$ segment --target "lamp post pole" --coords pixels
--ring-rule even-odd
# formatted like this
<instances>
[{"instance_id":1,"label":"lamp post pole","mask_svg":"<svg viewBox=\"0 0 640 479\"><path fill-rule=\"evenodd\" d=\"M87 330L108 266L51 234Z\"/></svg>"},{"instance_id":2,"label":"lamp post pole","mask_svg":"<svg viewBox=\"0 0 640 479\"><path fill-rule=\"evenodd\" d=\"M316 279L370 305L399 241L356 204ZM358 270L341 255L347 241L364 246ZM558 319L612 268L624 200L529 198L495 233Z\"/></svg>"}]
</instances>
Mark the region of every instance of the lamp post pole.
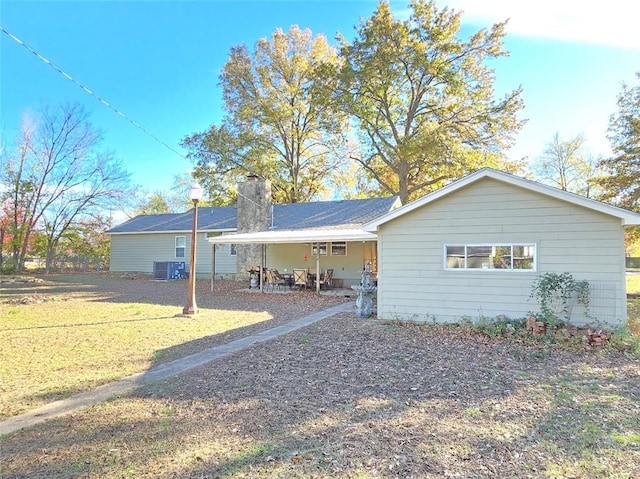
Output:
<instances>
[{"instance_id":1,"label":"lamp post pole","mask_svg":"<svg viewBox=\"0 0 640 479\"><path fill-rule=\"evenodd\" d=\"M191 247L190 264L188 284L187 303L183 310L183 315L193 315L197 314L197 310L195 290L196 276L196 252L198 213L198 203L202 196L202 189L198 184L194 184L191 189L190 196L194 206L193 213L193 217L191 243Z\"/></svg>"}]
</instances>

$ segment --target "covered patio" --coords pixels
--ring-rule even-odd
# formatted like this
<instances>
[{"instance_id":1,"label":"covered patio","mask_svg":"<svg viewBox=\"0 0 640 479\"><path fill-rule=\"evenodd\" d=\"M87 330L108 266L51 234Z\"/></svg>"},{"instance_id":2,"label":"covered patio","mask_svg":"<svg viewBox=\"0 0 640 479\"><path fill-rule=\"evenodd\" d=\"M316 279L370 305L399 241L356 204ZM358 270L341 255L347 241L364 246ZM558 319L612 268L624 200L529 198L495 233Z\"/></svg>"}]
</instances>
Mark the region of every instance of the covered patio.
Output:
<instances>
[{"instance_id":1,"label":"covered patio","mask_svg":"<svg viewBox=\"0 0 640 479\"><path fill-rule=\"evenodd\" d=\"M357 228L269 230L248 233L228 234L207 238L212 247L212 288L216 277L215 266L216 245L256 246L260 248L259 260L256 265L263 272L269 269L275 269L285 273L292 273L294 268L304 268L317 273L333 268L336 283L342 283L343 287L349 289L351 285L358 284L361 273L367 264L375 271L377 267L377 235ZM264 274L259 274L258 290L264 292L266 287ZM315 280L313 284L316 293L320 295L321 281ZM243 265L238 264L238 272L243 271Z\"/></svg>"}]
</instances>

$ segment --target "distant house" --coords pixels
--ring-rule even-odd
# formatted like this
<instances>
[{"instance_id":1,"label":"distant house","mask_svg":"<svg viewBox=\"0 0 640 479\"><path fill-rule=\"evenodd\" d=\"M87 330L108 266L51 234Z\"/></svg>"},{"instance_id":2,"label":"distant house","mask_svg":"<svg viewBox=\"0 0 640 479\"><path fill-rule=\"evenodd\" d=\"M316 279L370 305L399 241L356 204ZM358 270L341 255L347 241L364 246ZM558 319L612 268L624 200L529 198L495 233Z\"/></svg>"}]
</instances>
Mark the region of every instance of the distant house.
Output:
<instances>
[{"instance_id":1,"label":"distant house","mask_svg":"<svg viewBox=\"0 0 640 479\"><path fill-rule=\"evenodd\" d=\"M239 183L238 207L198 207L198 233L196 271L199 277L210 277L213 271L216 278L235 279L246 279L252 267L262 264L266 267L278 269L282 272L296 268L321 269L334 268L334 277L346 287L360 282L362 269L368 263L377 264L376 235L362 230L363 224L388 212L401 204L396 197L271 205L269 183L251 176L247 181ZM184 263L185 271L189 270L193 210L178 214L141 215L110 229L111 247L110 270L114 272L135 272L152 273L155 265L166 263Z\"/></svg>"},{"instance_id":2,"label":"distant house","mask_svg":"<svg viewBox=\"0 0 640 479\"><path fill-rule=\"evenodd\" d=\"M378 217L364 226L366 231L377 235L378 267L377 317L381 319L449 322L501 315L520 319L530 311L537 311L539 306L529 299L533 281L541 274L570 272L576 279L589 281L591 290L590 316L612 325L624 325L627 318L625 272L624 227L640 225L640 215L564 191L491 169L482 169L435 192ZM570 317L577 324L592 321L577 304Z\"/></svg>"},{"instance_id":3,"label":"distant house","mask_svg":"<svg viewBox=\"0 0 640 479\"><path fill-rule=\"evenodd\" d=\"M175 214L139 215L107 231L111 241L110 264L110 272L130 272L153 273L154 263L167 262L186 262L187 272L190 250L193 209L183 213ZM211 272L211 254L205 240L208 235L221 234L236 231L236 208L230 207L209 208L205 207L198 210L198 237L199 243L197 263L199 273ZM234 274L236 270L235 252L227 250L227 255L219 254L217 266L221 274Z\"/></svg>"}]
</instances>

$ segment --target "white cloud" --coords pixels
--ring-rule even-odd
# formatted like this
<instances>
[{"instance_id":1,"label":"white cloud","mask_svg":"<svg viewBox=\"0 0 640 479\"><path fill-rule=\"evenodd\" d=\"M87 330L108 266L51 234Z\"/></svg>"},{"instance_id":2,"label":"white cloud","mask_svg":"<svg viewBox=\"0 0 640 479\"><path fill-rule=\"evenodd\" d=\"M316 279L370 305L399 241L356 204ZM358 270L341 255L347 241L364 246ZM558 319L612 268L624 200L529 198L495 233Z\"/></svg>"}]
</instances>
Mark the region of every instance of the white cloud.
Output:
<instances>
[{"instance_id":1,"label":"white cloud","mask_svg":"<svg viewBox=\"0 0 640 479\"><path fill-rule=\"evenodd\" d=\"M628 0L610 0L598 3L570 0L539 0L535 2L516 0L437 0L440 7L448 6L454 10L463 12L462 21L469 24L489 26L497 22L509 19L507 34L567 41L571 42L597 44L636 49L640 49L640 36L637 32L637 21L640 16L640 2L632 2Z\"/></svg>"}]
</instances>

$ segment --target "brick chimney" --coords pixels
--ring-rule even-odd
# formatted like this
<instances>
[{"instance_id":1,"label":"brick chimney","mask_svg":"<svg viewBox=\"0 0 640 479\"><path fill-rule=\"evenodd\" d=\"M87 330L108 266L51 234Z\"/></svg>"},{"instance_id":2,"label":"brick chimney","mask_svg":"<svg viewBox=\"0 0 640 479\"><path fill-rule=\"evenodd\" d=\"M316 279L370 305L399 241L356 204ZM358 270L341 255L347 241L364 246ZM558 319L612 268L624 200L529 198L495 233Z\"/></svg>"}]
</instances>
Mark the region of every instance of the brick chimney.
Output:
<instances>
[{"instance_id":1,"label":"brick chimney","mask_svg":"<svg viewBox=\"0 0 640 479\"><path fill-rule=\"evenodd\" d=\"M247 233L266 230L270 227L272 210L271 205L271 186L269 182L254 175L249 175L245 181L238 184L237 212L237 233ZM262 260L262 245L256 244L240 245L236 246L237 274L237 280L249 279L249 271L253 265L260 265Z\"/></svg>"}]
</instances>

